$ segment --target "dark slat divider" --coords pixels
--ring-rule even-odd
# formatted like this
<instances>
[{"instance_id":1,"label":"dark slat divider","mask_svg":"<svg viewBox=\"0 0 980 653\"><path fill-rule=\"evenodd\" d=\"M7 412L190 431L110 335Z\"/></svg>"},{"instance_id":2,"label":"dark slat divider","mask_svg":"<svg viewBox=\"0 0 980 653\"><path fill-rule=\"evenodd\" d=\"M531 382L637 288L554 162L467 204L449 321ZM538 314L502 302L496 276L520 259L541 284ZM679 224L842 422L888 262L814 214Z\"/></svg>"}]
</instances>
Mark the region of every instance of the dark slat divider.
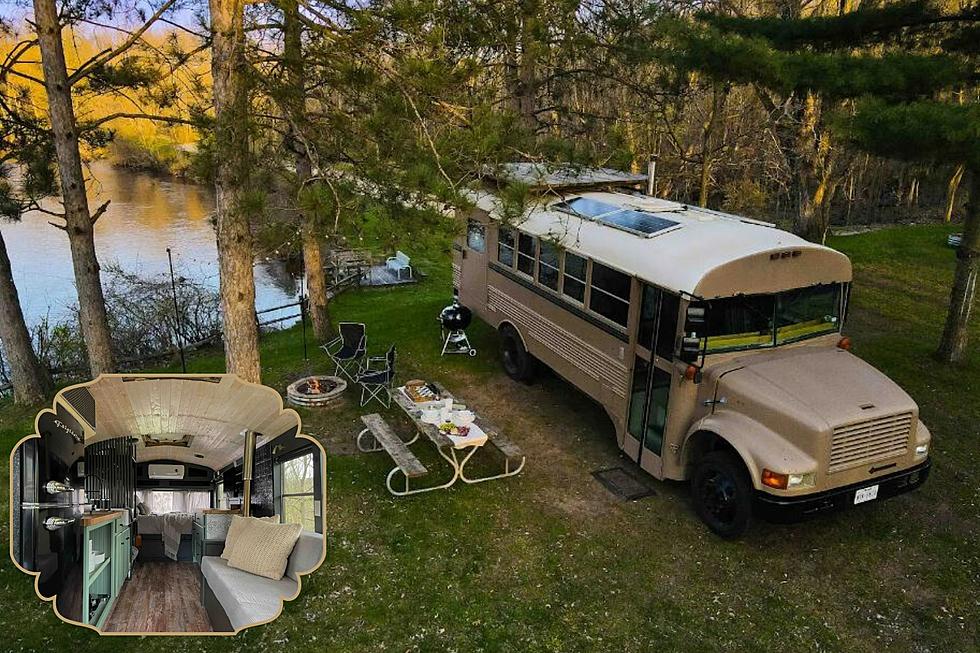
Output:
<instances>
[{"instance_id":1,"label":"dark slat divider","mask_svg":"<svg viewBox=\"0 0 980 653\"><path fill-rule=\"evenodd\" d=\"M135 508L136 466L134 459L135 455L135 445L126 436L102 441L85 447L85 487L88 497L102 496L103 486L107 491L113 508Z\"/></svg>"}]
</instances>

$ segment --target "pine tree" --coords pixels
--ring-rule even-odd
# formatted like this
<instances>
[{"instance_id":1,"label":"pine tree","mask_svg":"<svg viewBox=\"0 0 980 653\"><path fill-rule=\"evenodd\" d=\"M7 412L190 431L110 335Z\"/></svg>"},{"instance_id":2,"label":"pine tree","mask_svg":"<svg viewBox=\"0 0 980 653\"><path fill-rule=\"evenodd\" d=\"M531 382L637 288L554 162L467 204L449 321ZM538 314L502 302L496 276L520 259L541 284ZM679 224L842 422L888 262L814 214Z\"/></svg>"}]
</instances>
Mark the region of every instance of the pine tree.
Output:
<instances>
[{"instance_id":1,"label":"pine tree","mask_svg":"<svg viewBox=\"0 0 980 653\"><path fill-rule=\"evenodd\" d=\"M833 132L846 143L876 155L910 162L962 166L971 173L970 195L944 332L936 355L949 363L963 359L980 266L980 107L977 103L977 44L980 33L980 7L949 11L929 0L914 0L886 6L872 6L841 15L786 18L745 18L702 14L693 29L681 30L684 53L675 59L679 65L724 81L755 84L787 95L804 96L811 94L834 106L829 122Z\"/></svg>"}]
</instances>

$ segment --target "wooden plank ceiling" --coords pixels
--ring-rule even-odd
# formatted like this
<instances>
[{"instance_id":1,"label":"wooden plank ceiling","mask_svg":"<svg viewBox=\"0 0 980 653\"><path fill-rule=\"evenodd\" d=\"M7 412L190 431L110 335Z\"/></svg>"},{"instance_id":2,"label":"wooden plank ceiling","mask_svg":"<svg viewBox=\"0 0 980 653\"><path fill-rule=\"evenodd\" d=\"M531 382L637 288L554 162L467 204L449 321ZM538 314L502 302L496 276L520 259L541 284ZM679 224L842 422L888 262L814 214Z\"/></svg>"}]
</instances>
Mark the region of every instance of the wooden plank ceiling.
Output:
<instances>
[{"instance_id":1,"label":"wooden plank ceiling","mask_svg":"<svg viewBox=\"0 0 980 653\"><path fill-rule=\"evenodd\" d=\"M97 426L94 437L86 437L86 444L116 437L131 436L137 438L136 453L137 461L174 460L220 469L242 455L244 440L242 432L247 429L260 433L257 447L299 424L299 416L292 410L283 410L281 396L271 388L245 383L233 374L195 377L168 377L104 375L88 386L95 400ZM190 435L190 446L147 445L148 439L163 441L179 441Z\"/></svg>"}]
</instances>

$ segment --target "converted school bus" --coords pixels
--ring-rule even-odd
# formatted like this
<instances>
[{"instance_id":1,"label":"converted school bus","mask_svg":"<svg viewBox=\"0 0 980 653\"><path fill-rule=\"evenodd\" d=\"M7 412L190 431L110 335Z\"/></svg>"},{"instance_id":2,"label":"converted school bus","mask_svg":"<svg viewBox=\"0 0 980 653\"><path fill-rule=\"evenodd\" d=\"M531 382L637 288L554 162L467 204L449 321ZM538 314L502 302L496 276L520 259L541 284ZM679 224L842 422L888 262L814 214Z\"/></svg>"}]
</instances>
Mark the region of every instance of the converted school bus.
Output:
<instances>
[{"instance_id":1,"label":"converted school bus","mask_svg":"<svg viewBox=\"0 0 980 653\"><path fill-rule=\"evenodd\" d=\"M930 431L919 421L917 404L890 379L849 352L849 340L841 335L851 277L851 263L845 255L758 221L651 197L632 189L647 178L604 169L549 169L533 164L509 164L497 178L498 185L515 181L532 186L533 199L520 218L507 219L494 192L476 191L465 234L455 246L453 274L459 301L500 332L504 370L516 380L530 380L536 363L543 363L603 406L615 426L619 448L657 479L691 480L695 509L711 529L723 536L737 536L747 528L753 513L779 522L897 494L918 486L928 477Z\"/></svg>"}]
</instances>

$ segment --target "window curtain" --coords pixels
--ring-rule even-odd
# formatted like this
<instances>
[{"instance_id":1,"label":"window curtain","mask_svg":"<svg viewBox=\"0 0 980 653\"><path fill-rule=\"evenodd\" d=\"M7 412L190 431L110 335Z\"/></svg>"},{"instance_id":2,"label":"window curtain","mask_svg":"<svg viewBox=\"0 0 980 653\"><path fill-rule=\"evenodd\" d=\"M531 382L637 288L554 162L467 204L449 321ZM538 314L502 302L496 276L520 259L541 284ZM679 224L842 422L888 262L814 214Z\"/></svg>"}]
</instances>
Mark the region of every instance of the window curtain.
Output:
<instances>
[{"instance_id":1,"label":"window curtain","mask_svg":"<svg viewBox=\"0 0 980 653\"><path fill-rule=\"evenodd\" d=\"M137 494L138 501L144 503L151 514L164 514L177 512L184 513L194 513L210 508L210 493L206 491L172 490L139 490Z\"/></svg>"}]
</instances>

